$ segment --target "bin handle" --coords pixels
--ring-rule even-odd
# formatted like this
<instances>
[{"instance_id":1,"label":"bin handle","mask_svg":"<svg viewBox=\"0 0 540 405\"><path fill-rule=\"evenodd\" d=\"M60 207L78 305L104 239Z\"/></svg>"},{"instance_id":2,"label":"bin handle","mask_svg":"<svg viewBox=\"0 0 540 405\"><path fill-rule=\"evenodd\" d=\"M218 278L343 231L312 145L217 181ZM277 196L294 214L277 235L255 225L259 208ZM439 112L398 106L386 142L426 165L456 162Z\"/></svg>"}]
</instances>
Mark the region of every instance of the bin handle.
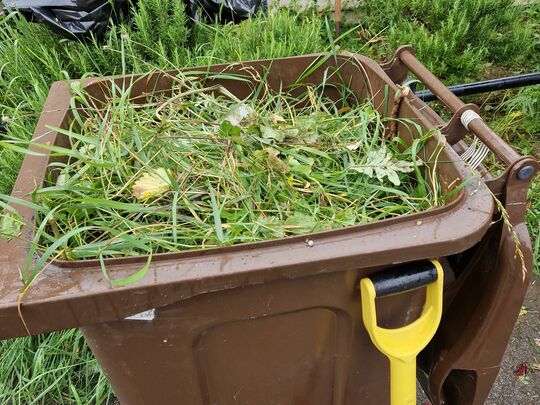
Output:
<instances>
[{"instance_id":1,"label":"bin handle","mask_svg":"<svg viewBox=\"0 0 540 405\"><path fill-rule=\"evenodd\" d=\"M462 125L478 138L501 160L510 167L522 157L515 151L490 128L473 109L465 107L468 106L455 95L434 75L416 58L414 48L409 45L398 47L395 56L404 65L447 107L461 120Z\"/></svg>"}]
</instances>

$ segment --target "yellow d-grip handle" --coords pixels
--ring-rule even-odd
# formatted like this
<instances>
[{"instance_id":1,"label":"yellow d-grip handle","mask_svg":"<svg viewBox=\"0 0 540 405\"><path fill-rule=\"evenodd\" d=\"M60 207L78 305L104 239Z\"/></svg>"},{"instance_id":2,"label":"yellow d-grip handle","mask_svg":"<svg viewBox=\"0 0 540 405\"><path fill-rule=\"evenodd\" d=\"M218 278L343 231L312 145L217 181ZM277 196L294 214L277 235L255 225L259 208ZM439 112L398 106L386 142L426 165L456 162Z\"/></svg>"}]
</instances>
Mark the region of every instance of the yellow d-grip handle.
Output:
<instances>
[{"instance_id":1,"label":"yellow d-grip handle","mask_svg":"<svg viewBox=\"0 0 540 405\"><path fill-rule=\"evenodd\" d=\"M373 282L368 278L362 279L360 283L363 321L372 341L379 351L386 355L390 362L390 383L391 405L410 405L416 403L416 357L423 348L427 345L434 335L441 320L443 300L443 271L439 261L431 260L437 271L437 280L426 286L426 298L422 313L418 319L404 327L393 329L382 328L377 325L376 304L375 306L376 291Z\"/></svg>"}]
</instances>

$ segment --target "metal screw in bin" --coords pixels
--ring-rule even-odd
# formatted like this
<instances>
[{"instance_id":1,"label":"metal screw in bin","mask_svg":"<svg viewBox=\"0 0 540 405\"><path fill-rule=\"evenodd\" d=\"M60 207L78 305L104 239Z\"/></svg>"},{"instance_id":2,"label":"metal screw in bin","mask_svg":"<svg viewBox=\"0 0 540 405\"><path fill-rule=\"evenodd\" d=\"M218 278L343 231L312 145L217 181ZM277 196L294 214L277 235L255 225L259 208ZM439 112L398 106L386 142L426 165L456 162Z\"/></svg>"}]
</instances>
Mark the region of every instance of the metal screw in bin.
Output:
<instances>
[{"instance_id":1,"label":"metal screw in bin","mask_svg":"<svg viewBox=\"0 0 540 405\"><path fill-rule=\"evenodd\" d=\"M520 180L527 180L531 178L534 175L535 171L534 167L530 165L527 165L521 168L520 168L517 174L517 178Z\"/></svg>"}]
</instances>

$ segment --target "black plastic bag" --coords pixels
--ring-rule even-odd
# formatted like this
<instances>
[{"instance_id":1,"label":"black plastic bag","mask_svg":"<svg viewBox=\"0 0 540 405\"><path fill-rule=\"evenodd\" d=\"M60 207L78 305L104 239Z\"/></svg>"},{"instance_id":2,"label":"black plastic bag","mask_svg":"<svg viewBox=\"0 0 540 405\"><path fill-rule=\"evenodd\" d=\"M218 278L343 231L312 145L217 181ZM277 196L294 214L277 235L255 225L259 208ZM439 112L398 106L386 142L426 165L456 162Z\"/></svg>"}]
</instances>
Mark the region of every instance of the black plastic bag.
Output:
<instances>
[{"instance_id":1,"label":"black plastic bag","mask_svg":"<svg viewBox=\"0 0 540 405\"><path fill-rule=\"evenodd\" d=\"M85 39L92 35L99 38L105 34L110 18L116 18L127 14L129 5L128 0L1 0L7 9L17 10L30 20L46 24L59 34L67 38ZM208 18L214 21L239 21L267 8L267 0L185 0L187 12L194 21L204 18ZM136 7L136 0L132 2Z\"/></svg>"},{"instance_id":2,"label":"black plastic bag","mask_svg":"<svg viewBox=\"0 0 540 405\"><path fill-rule=\"evenodd\" d=\"M71 39L75 38L82 39L87 38L92 34L99 38L105 34L111 16L119 15L120 11L127 5L127 0L1 0L6 8L19 11L28 18L33 21L40 22L50 26L54 31L63 36Z\"/></svg>"},{"instance_id":3,"label":"black plastic bag","mask_svg":"<svg viewBox=\"0 0 540 405\"><path fill-rule=\"evenodd\" d=\"M260 11L267 10L267 0L185 0L186 6L191 18L197 21L204 17L214 21L226 22L231 21L239 21L247 18L251 15L255 14Z\"/></svg>"}]
</instances>

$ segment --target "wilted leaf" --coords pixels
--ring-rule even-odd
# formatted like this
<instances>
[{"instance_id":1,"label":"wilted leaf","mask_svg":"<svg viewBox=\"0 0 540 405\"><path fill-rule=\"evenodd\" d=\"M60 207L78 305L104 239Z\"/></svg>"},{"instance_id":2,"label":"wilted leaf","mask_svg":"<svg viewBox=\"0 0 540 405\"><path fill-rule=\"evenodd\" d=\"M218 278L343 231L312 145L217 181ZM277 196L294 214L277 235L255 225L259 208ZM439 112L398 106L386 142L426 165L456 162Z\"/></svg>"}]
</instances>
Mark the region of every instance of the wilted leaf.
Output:
<instances>
[{"instance_id":1,"label":"wilted leaf","mask_svg":"<svg viewBox=\"0 0 540 405\"><path fill-rule=\"evenodd\" d=\"M281 116L271 112L268 113L270 119L273 124L284 123L287 121Z\"/></svg>"},{"instance_id":2,"label":"wilted leaf","mask_svg":"<svg viewBox=\"0 0 540 405\"><path fill-rule=\"evenodd\" d=\"M319 113L317 114L312 114L308 116L301 116L297 117L295 124L298 129L298 140L304 143L311 144L316 143L319 138L319 134L318 129L321 124L322 119L327 118L327 115L323 113Z\"/></svg>"},{"instance_id":3,"label":"wilted leaf","mask_svg":"<svg viewBox=\"0 0 540 405\"><path fill-rule=\"evenodd\" d=\"M282 129L285 139L294 139L298 140L298 139L300 132L298 129L294 128L284 128Z\"/></svg>"},{"instance_id":4,"label":"wilted leaf","mask_svg":"<svg viewBox=\"0 0 540 405\"><path fill-rule=\"evenodd\" d=\"M395 185L399 185L400 183L399 177L396 171L388 170L384 171L385 172L380 171L381 175L386 175L389 180ZM379 177L379 173L377 176L380 181L382 181L382 177L383 176Z\"/></svg>"},{"instance_id":5,"label":"wilted leaf","mask_svg":"<svg viewBox=\"0 0 540 405\"><path fill-rule=\"evenodd\" d=\"M362 142L360 141L357 142L352 144L346 145L346 148L351 151L355 151L355 150L359 149L359 148L362 144Z\"/></svg>"},{"instance_id":6,"label":"wilted leaf","mask_svg":"<svg viewBox=\"0 0 540 405\"><path fill-rule=\"evenodd\" d=\"M263 150L267 153L268 157L268 163L270 167L279 171L283 173L287 173L290 171L290 167L281 159L279 157L280 152L277 149L269 147L271 148L266 148Z\"/></svg>"},{"instance_id":7,"label":"wilted leaf","mask_svg":"<svg viewBox=\"0 0 540 405\"><path fill-rule=\"evenodd\" d=\"M266 126L261 126L260 129L262 138L267 139L272 139L278 142L282 142L285 138L285 133L282 131L272 128L274 127Z\"/></svg>"},{"instance_id":8,"label":"wilted leaf","mask_svg":"<svg viewBox=\"0 0 540 405\"><path fill-rule=\"evenodd\" d=\"M519 365L518 365L514 371L514 375L517 377L521 377L527 374L528 370L528 365L527 363L523 363Z\"/></svg>"},{"instance_id":9,"label":"wilted leaf","mask_svg":"<svg viewBox=\"0 0 540 405\"><path fill-rule=\"evenodd\" d=\"M145 173L134 183L133 192L134 197L139 200L145 200L163 195L170 189L169 179L166 171L164 168L160 168L150 173Z\"/></svg>"}]
</instances>

